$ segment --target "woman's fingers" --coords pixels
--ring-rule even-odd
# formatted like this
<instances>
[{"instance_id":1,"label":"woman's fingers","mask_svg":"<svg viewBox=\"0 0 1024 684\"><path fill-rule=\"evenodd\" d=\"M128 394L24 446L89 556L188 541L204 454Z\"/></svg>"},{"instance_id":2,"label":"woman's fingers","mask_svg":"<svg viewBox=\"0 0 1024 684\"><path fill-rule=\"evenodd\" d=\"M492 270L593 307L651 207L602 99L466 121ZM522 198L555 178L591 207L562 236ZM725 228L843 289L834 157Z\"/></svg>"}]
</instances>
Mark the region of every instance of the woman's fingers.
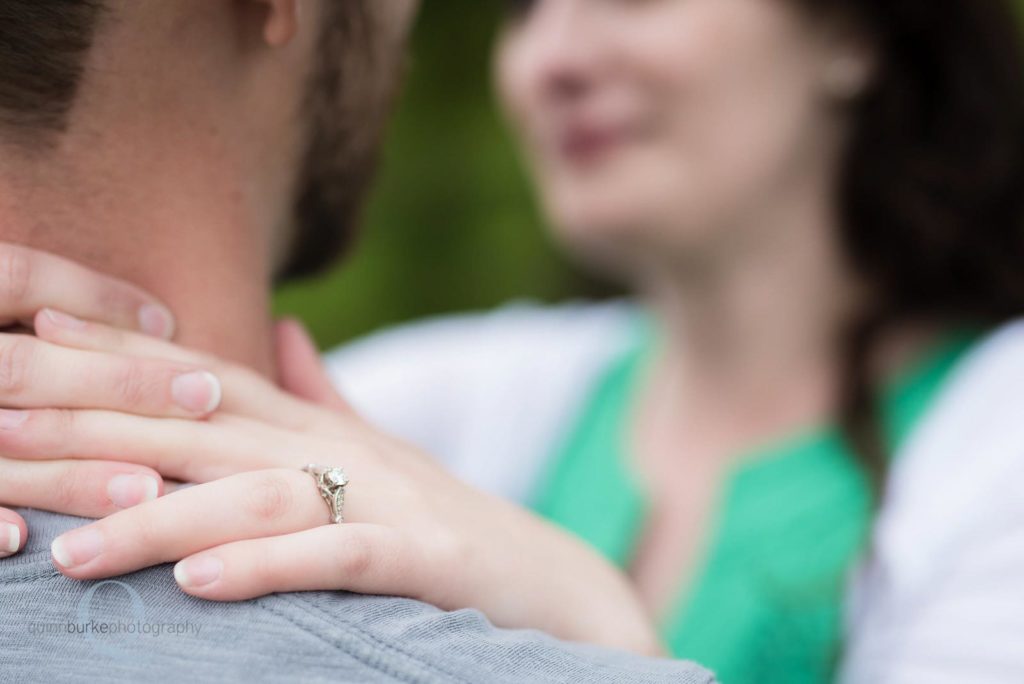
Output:
<instances>
[{"instance_id":1,"label":"woman's fingers","mask_svg":"<svg viewBox=\"0 0 1024 684\"><path fill-rule=\"evenodd\" d=\"M326 372L315 344L303 325L296 320L286 319L275 324L275 346L280 384L283 389L299 397L348 415L355 416L353 409L340 395Z\"/></svg>"},{"instance_id":2,"label":"woman's fingers","mask_svg":"<svg viewBox=\"0 0 1024 684\"><path fill-rule=\"evenodd\" d=\"M171 338L174 330L174 319L166 306L140 289L121 281L99 274L69 260L36 250L6 243L0 243L0 324L6 325L19 321L29 321L41 308L54 307L83 318L104 322L117 327L135 330L158 337Z\"/></svg>"},{"instance_id":3,"label":"woman's fingers","mask_svg":"<svg viewBox=\"0 0 1024 684\"><path fill-rule=\"evenodd\" d=\"M114 576L164 562L174 561L229 542L293 533L329 522L329 510L319 493L311 476L301 470L278 468L244 473L183 489L61 535L52 544L53 557L61 571L72 578L85 579Z\"/></svg>"},{"instance_id":4,"label":"woman's fingers","mask_svg":"<svg viewBox=\"0 0 1024 684\"><path fill-rule=\"evenodd\" d=\"M165 477L185 482L206 482L247 470L290 465L301 466L304 452L306 460L312 460L321 443L313 438L298 437L258 422L235 417L217 416L208 421L145 417L111 411L41 409L29 411L0 411L0 452L8 457L30 461L54 459L105 460L124 461L154 468ZM288 454L294 454L295 458L286 462Z\"/></svg>"},{"instance_id":5,"label":"woman's fingers","mask_svg":"<svg viewBox=\"0 0 1024 684\"><path fill-rule=\"evenodd\" d=\"M0 469L3 473L0 483L0 499L6 506L29 507L82 517L101 518L158 497L163 489L161 476L151 469L124 463L101 461L56 460L35 462L0 459Z\"/></svg>"},{"instance_id":6,"label":"woman's fingers","mask_svg":"<svg viewBox=\"0 0 1024 684\"><path fill-rule=\"evenodd\" d=\"M44 308L35 315L33 327L38 338L66 347L84 350L106 352L146 358L154 358L197 365L211 365L215 359L198 351L177 345L169 341L77 317L59 309Z\"/></svg>"},{"instance_id":7,"label":"woman's fingers","mask_svg":"<svg viewBox=\"0 0 1024 684\"><path fill-rule=\"evenodd\" d=\"M27 537L27 526L23 518L14 511L4 508L0 508L0 558L5 558L18 552L23 546Z\"/></svg>"},{"instance_id":8,"label":"woman's fingers","mask_svg":"<svg viewBox=\"0 0 1024 684\"><path fill-rule=\"evenodd\" d=\"M249 368L223 362L210 356L164 341L104 325L76 319L60 312L42 311L36 317L35 328L38 338L62 347L134 358L156 359L200 366L214 373L221 383L222 393L220 411L239 415L298 430L314 430L320 432L335 430L338 424L337 416L328 408L322 408L292 396Z\"/></svg>"},{"instance_id":9,"label":"woman's fingers","mask_svg":"<svg viewBox=\"0 0 1024 684\"><path fill-rule=\"evenodd\" d=\"M35 462L14 461L0 458L0 469L3 473L0 483L0 500L9 506L28 507L82 517L100 518L158 497L164 488L160 475L151 469L117 462L58 460ZM27 541L28 529L23 517L8 508L0 508L0 558L16 554Z\"/></svg>"},{"instance_id":10,"label":"woman's fingers","mask_svg":"<svg viewBox=\"0 0 1024 684\"><path fill-rule=\"evenodd\" d=\"M418 577L422 576L422 565L415 560L416 551L406 535L391 527L367 523L344 523L320 526L286 535L228 543L184 559L175 565L174 576L183 590L197 597L223 601L243 600L277 592L333 589L415 597L419 594Z\"/></svg>"},{"instance_id":11,"label":"woman's fingers","mask_svg":"<svg viewBox=\"0 0 1024 684\"><path fill-rule=\"evenodd\" d=\"M221 396L221 386L218 378L205 369L178 362L136 358L67 348L28 335L0 333L0 406L19 408L41 408L46 407L108 409L146 415L196 418L207 415L218 407ZM8 414L7 423L20 418L15 414Z\"/></svg>"}]
</instances>

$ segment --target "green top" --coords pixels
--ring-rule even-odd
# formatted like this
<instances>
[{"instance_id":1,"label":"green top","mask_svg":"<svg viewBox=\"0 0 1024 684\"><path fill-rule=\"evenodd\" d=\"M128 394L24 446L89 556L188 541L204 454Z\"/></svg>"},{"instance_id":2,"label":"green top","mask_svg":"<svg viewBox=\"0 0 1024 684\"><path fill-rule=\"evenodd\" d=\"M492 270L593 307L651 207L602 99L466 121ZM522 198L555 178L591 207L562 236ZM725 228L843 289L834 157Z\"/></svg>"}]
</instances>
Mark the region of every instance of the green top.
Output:
<instances>
[{"instance_id":1,"label":"green top","mask_svg":"<svg viewBox=\"0 0 1024 684\"><path fill-rule=\"evenodd\" d=\"M675 600L666 622L658 626L664 641L674 657L692 659L714 670L724 684L755 682L830 682L840 650L845 578L866 539L873 507L870 486L835 425L828 425L758 450L739 460L728 475L719 498L712 529L691 586ZM640 319L634 344L600 379L562 450L549 463L530 505L539 514L578 534L624 570L629 564L649 505L625 455L627 429L638 381L651 357L656 337L648 320ZM881 408L890 452L894 453L923 414L953 366L977 335L959 332L948 337L883 390Z\"/></svg>"}]
</instances>

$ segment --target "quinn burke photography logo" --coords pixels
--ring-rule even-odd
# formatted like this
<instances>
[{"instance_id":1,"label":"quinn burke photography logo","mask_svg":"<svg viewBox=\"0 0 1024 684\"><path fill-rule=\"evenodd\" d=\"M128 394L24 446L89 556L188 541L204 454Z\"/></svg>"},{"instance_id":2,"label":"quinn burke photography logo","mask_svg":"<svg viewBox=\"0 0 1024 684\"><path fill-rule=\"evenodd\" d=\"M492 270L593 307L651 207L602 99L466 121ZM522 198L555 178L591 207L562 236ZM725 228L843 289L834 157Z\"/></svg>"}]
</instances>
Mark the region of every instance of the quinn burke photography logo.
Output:
<instances>
[{"instance_id":1,"label":"quinn burke photography logo","mask_svg":"<svg viewBox=\"0 0 1024 684\"><path fill-rule=\"evenodd\" d=\"M163 622L147 618L146 603L137 590L125 582L116 580L104 580L89 587L78 602L74 615L65 621L41 622L30 622L27 627L30 633L36 635L77 635L87 640L94 649L113 658L137 660L146 656L145 640L155 638L199 637L202 626L194 622Z\"/></svg>"}]
</instances>

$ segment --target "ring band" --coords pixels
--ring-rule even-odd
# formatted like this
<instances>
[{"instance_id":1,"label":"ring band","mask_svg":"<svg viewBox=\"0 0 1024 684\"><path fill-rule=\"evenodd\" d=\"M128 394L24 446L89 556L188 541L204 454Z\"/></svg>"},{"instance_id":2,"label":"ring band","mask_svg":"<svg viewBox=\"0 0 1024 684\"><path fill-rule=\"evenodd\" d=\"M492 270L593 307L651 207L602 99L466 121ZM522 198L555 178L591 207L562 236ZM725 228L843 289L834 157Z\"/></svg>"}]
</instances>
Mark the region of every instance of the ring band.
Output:
<instances>
[{"instance_id":1,"label":"ring band","mask_svg":"<svg viewBox=\"0 0 1024 684\"><path fill-rule=\"evenodd\" d=\"M349 481L347 476L340 467L311 464L303 465L302 470L311 474L315 480L319 493L329 507L331 514L331 522L336 523L343 523L342 511L344 503L345 486Z\"/></svg>"}]
</instances>

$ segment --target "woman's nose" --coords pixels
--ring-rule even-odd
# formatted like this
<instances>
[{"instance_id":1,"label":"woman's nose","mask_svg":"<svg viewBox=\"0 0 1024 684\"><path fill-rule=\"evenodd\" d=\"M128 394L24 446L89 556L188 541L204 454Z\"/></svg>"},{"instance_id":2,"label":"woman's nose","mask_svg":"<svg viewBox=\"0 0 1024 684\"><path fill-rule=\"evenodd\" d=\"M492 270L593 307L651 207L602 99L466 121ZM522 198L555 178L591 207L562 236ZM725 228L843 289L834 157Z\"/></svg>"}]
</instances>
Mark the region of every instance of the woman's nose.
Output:
<instances>
[{"instance_id":1,"label":"woman's nose","mask_svg":"<svg viewBox=\"0 0 1024 684\"><path fill-rule=\"evenodd\" d=\"M538 4L526 28L529 57L526 68L535 93L546 99L565 100L575 99L586 93L592 84L600 61L600 40L596 34L597 26L588 15L588 7L594 4L592 0L549 0Z\"/></svg>"}]
</instances>

